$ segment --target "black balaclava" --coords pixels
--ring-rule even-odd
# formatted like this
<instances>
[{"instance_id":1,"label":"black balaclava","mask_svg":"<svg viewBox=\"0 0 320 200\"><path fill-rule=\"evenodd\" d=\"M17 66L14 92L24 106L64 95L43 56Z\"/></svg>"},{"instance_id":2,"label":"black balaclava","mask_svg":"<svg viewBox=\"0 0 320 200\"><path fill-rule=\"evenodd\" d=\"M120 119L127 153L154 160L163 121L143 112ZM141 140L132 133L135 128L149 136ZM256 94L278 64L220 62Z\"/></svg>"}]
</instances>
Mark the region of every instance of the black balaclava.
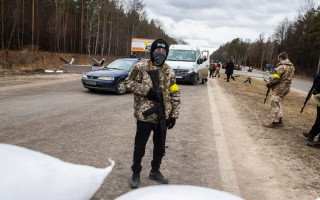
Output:
<instances>
[{"instance_id":1,"label":"black balaclava","mask_svg":"<svg viewBox=\"0 0 320 200\"><path fill-rule=\"evenodd\" d=\"M152 43L151 48L150 54L151 56L151 60L154 65L159 66L163 65L167 57L169 51L169 47L167 42L165 40L161 39L157 39ZM163 52L161 51L157 52L153 52L158 48L162 48L166 50L166 54Z\"/></svg>"}]
</instances>

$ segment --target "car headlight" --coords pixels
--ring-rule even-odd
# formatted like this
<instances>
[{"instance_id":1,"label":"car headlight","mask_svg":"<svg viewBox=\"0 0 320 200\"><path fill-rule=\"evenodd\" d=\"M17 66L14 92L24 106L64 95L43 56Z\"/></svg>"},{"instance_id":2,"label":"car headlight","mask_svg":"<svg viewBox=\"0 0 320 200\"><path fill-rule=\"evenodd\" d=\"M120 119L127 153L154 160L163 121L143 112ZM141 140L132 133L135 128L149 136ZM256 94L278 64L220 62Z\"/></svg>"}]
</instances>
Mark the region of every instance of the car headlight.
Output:
<instances>
[{"instance_id":1,"label":"car headlight","mask_svg":"<svg viewBox=\"0 0 320 200\"><path fill-rule=\"evenodd\" d=\"M82 77L83 78L87 79L87 75L83 74Z\"/></svg>"},{"instance_id":2,"label":"car headlight","mask_svg":"<svg viewBox=\"0 0 320 200\"><path fill-rule=\"evenodd\" d=\"M101 80L109 80L113 81L114 79L114 77L99 77L96 79Z\"/></svg>"},{"instance_id":3,"label":"car headlight","mask_svg":"<svg viewBox=\"0 0 320 200\"><path fill-rule=\"evenodd\" d=\"M195 72L195 65L193 63L192 67L188 72L188 73L192 73Z\"/></svg>"}]
</instances>

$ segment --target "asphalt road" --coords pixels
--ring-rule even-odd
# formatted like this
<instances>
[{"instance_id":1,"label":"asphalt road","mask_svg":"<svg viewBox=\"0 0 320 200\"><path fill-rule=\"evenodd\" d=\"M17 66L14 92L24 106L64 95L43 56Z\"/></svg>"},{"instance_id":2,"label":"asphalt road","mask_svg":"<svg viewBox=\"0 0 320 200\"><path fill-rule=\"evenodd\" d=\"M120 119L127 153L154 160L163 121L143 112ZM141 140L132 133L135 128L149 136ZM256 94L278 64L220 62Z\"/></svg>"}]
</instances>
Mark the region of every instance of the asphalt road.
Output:
<instances>
[{"instance_id":1,"label":"asphalt road","mask_svg":"<svg viewBox=\"0 0 320 200\"><path fill-rule=\"evenodd\" d=\"M0 142L24 147L41 152L71 163L88 165L100 168L104 168L110 165L108 158L115 160L115 167L94 196L92 200L113 199L131 190L129 184L132 173L131 169L135 131L136 127L133 115L133 93L120 96L109 92L93 93L82 87L80 80L81 75L69 74L58 77L46 77L33 80L2 80L5 84L0 84ZM288 187L287 178L269 162L272 158L267 154L268 150L262 148L251 136L258 133L251 128L252 122L243 117L248 113L235 108L238 102L223 89L217 79L210 79L206 84L190 85L179 85L181 92L181 105L180 116L175 127L167 133L167 154L164 158L160 169L168 179L170 184L201 186L229 192L240 196L246 199L257 199L261 200L274 199L301 199L301 194L305 195L308 191L297 190L292 186ZM150 137L142 164L141 187L159 184L148 179L152 154L152 141Z\"/></svg>"},{"instance_id":2,"label":"asphalt road","mask_svg":"<svg viewBox=\"0 0 320 200\"><path fill-rule=\"evenodd\" d=\"M304 93L308 93L312 85L312 83L313 82L304 80L294 77L292 81L291 89ZM268 78L272 76L270 73L257 70L254 69L252 72L247 72L248 68L246 67L247 68L240 70L242 71L236 70L234 70L234 74L237 74L247 76L262 78L267 80ZM224 73L223 71L222 73Z\"/></svg>"},{"instance_id":3,"label":"asphalt road","mask_svg":"<svg viewBox=\"0 0 320 200\"><path fill-rule=\"evenodd\" d=\"M71 76L69 81L65 80L51 81L18 85L11 87L0 87L0 142L17 145L38 151L75 164L83 164L103 168L109 165L107 158L112 158L116 163L115 167L93 199L112 199L131 190L129 187L135 130L135 120L133 116L133 93L119 96L110 92L102 93L92 93L81 86L80 77ZM167 142L168 147L167 154L163 160L162 171L169 179L171 184L182 184L197 185L214 188L221 189L216 152L214 146L214 139L207 130L211 125L211 113L207 106L208 94L206 85L199 85L195 87L191 85L180 85L183 101L181 111L181 117L177 121L176 127L168 131ZM152 181L147 178L150 168L150 162L152 158L152 139L150 138L143 162L143 170L141 176L141 186L157 185L157 183Z\"/></svg>"}]
</instances>

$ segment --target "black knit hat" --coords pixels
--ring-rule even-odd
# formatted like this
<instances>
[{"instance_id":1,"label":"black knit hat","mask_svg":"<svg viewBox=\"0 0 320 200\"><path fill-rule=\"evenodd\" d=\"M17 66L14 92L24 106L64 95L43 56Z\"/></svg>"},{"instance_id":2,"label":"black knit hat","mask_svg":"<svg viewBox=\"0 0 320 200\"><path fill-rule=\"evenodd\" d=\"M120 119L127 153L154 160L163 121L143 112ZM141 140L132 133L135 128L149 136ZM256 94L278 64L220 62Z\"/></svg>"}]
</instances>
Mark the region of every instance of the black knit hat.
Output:
<instances>
[{"instance_id":1,"label":"black knit hat","mask_svg":"<svg viewBox=\"0 0 320 200\"><path fill-rule=\"evenodd\" d=\"M151 46L151 50L150 53L152 62L154 61L153 56L153 52L156 50L154 49L160 48L164 48L166 51L166 58L167 58L169 51L169 46L167 42L165 40L161 39L158 39L154 41Z\"/></svg>"}]
</instances>

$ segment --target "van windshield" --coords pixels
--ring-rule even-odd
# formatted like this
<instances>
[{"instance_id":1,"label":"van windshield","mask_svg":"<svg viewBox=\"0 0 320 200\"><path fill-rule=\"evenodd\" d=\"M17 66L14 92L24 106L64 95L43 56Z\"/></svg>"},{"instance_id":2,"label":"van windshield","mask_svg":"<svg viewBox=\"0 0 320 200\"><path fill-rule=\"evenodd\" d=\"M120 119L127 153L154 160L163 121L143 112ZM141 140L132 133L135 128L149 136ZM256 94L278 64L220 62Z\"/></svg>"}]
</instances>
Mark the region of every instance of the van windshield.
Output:
<instances>
[{"instance_id":1,"label":"van windshield","mask_svg":"<svg viewBox=\"0 0 320 200\"><path fill-rule=\"evenodd\" d=\"M196 60L196 51L190 50L183 50L171 49L169 52L167 59L167 60L174 61L180 61L195 62Z\"/></svg>"}]
</instances>

